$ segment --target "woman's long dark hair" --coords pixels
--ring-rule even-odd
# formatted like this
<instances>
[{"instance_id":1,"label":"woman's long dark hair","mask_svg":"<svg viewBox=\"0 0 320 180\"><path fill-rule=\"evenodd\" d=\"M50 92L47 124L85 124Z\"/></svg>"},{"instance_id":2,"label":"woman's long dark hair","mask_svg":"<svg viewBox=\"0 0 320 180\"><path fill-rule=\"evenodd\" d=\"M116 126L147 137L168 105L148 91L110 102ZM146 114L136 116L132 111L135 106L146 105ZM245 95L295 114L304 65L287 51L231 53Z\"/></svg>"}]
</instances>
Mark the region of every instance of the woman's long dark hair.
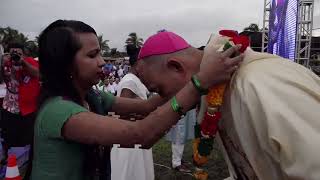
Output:
<instances>
[{"instance_id":1,"label":"woman's long dark hair","mask_svg":"<svg viewBox=\"0 0 320 180\"><path fill-rule=\"evenodd\" d=\"M41 106L48 98L56 96L61 96L66 97L75 102L81 104L79 95L76 90L72 82L71 70L74 62L74 58L78 50L81 49L81 44L77 38L76 33L92 33L96 34L95 30L91 27L83 22L71 20L57 20L49 25L39 36L39 68L41 76L40 75L42 84L40 94L39 105Z\"/></svg>"}]
</instances>

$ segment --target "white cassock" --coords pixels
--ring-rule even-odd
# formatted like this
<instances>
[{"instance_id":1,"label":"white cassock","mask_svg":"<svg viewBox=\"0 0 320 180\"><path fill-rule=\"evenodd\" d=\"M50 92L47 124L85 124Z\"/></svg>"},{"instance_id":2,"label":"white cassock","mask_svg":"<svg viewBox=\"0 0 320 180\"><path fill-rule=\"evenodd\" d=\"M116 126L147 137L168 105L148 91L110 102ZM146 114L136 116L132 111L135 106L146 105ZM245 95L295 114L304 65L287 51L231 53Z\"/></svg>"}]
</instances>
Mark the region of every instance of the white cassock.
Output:
<instances>
[{"instance_id":1,"label":"white cassock","mask_svg":"<svg viewBox=\"0 0 320 180\"><path fill-rule=\"evenodd\" d=\"M111 153L111 179L114 180L154 180L154 169L153 162L152 149L144 149L122 148L112 148ZM148 90L134 74L129 73L123 77L118 86L117 96L120 96L122 89L126 88L130 90L137 95L140 99L147 99Z\"/></svg>"},{"instance_id":2,"label":"white cassock","mask_svg":"<svg viewBox=\"0 0 320 180\"><path fill-rule=\"evenodd\" d=\"M234 75L225 93L224 104L222 108L222 119L219 125L219 133L217 140L221 146L230 171L231 177L228 179L235 179L284 180L320 180L320 158L319 154L320 146L320 78L308 69L302 66L283 58L270 54L254 52L250 49L247 49L243 63ZM218 41L212 40L211 45Z\"/></svg>"}]
</instances>

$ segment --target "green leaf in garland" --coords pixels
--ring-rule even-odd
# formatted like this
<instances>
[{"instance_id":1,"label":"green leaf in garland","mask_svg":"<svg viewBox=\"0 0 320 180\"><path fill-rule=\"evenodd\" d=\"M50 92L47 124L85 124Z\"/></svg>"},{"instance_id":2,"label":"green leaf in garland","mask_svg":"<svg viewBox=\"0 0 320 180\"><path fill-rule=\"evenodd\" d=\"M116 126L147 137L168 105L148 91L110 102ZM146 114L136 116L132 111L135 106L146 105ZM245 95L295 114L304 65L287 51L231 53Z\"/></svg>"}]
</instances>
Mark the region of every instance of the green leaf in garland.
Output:
<instances>
[{"instance_id":1,"label":"green leaf in garland","mask_svg":"<svg viewBox=\"0 0 320 180\"><path fill-rule=\"evenodd\" d=\"M223 48L223 51L225 51L233 46L231 44L230 42L226 42Z\"/></svg>"}]
</instances>

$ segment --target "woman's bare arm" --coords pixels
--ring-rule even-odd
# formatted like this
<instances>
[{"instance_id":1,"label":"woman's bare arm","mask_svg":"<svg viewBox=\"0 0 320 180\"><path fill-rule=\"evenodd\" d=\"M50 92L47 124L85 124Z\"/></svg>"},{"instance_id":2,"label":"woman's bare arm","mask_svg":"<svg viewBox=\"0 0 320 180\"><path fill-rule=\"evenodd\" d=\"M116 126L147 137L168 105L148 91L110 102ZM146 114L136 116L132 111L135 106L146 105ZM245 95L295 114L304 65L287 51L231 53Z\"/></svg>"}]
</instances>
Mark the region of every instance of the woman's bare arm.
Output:
<instances>
[{"instance_id":1,"label":"woman's bare arm","mask_svg":"<svg viewBox=\"0 0 320 180\"><path fill-rule=\"evenodd\" d=\"M162 137L167 130L171 128L171 126L177 123L180 118L179 114L173 111L169 102L168 102L157 109L142 120L133 122L117 119L110 117L103 116L88 112L84 112L74 115L65 123L62 134L66 139L86 144L98 144L111 146L114 144L119 144L130 147L136 144L141 144L145 148L149 148ZM200 97L198 93L191 83L188 83L176 96L177 100L183 108L183 112L186 112L193 107ZM190 98L184 98L188 96Z\"/></svg>"},{"instance_id":2,"label":"woman's bare arm","mask_svg":"<svg viewBox=\"0 0 320 180\"><path fill-rule=\"evenodd\" d=\"M153 111L159 106L164 104L164 103L168 101L168 98L163 98L158 95L152 97L147 100L137 99L133 99L122 97L116 97L115 101L111 108L111 112L112 111L119 115L127 115L133 113L145 115L148 114Z\"/></svg>"}]
</instances>

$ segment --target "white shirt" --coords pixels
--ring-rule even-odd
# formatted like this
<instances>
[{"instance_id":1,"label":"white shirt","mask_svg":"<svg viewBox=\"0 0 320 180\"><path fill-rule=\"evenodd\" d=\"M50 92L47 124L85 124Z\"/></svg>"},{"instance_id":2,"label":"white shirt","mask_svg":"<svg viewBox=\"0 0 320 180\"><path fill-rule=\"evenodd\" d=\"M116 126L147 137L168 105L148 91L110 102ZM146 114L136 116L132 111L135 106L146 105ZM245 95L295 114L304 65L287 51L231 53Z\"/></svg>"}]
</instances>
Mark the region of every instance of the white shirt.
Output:
<instances>
[{"instance_id":1,"label":"white shirt","mask_svg":"<svg viewBox=\"0 0 320 180\"><path fill-rule=\"evenodd\" d=\"M93 89L102 91L106 91L105 90L104 86L105 88L104 84L103 86L99 86L99 84L96 85L95 86L94 84Z\"/></svg>"},{"instance_id":2,"label":"white shirt","mask_svg":"<svg viewBox=\"0 0 320 180\"><path fill-rule=\"evenodd\" d=\"M6 94L6 87L5 83L1 83L3 84L0 84L0 98L4 98Z\"/></svg>"},{"instance_id":3,"label":"white shirt","mask_svg":"<svg viewBox=\"0 0 320 180\"><path fill-rule=\"evenodd\" d=\"M112 84L108 84L108 86L106 88L107 91L113 94L115 94L116 91L115 90L113 85Z\"/></svg>"},{"instance_id":4,"label":"white shirt","mask_svg":"<svg viewBox=\"0 0 320 180\"><path fill-rule=\"evenodd\" d=\"M116 148L115 148L112 148L111 153L111 179L114 180L154 180L154 171L152 151L151 149ZM118 86L117 96L120 96L122 89L126 88L130 90L143 100L147 99L148 90L135 75L130 73L124 76L120 82Z\"/></svg>"},{"instance_id":5,"label":"white shirt","mask_svg":"<svg viewBox=\"0 0 320 180\"><path fill-rule=\"evenodd\" d=\"M116 93L118 88L118 84L115 82L114 81L112 85L113 87L114 93Z\"/></svg>"},{"instance_id":6,"label":"white shirt","mask_svg":"<svg viewBox=\"0 0 320 180\"><path fill-rule=\"evenodd\" d=\"M145 86L140 80L137 76L131 73L130 73L126 75L125 75L120 82L118 86L117 95L118 96L120 96L122 89L126 88L127 89L131 90L132 92L142 99L147 99L147 94L149 94L149 92Z\"/></svg>"},{"instance_id":7,"label":"white shirt","mask_svg":"<svg viewBox=\"0 0 320 180\"><path fill-rule=\"evenodd\" d=\"M122 68L121 67L118 71L118 76L121 77L124 75L124 72Z\"/></svg>"}]
</instances>

